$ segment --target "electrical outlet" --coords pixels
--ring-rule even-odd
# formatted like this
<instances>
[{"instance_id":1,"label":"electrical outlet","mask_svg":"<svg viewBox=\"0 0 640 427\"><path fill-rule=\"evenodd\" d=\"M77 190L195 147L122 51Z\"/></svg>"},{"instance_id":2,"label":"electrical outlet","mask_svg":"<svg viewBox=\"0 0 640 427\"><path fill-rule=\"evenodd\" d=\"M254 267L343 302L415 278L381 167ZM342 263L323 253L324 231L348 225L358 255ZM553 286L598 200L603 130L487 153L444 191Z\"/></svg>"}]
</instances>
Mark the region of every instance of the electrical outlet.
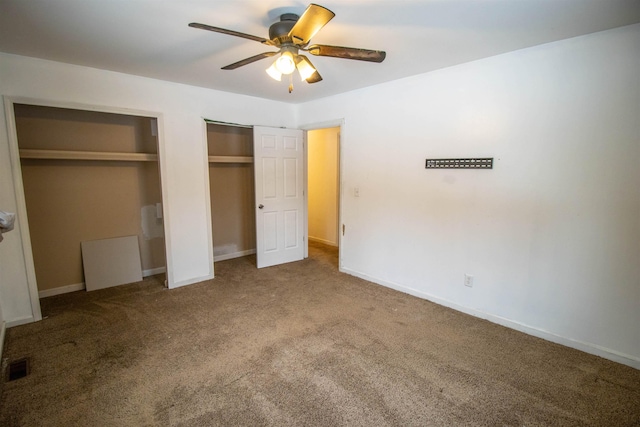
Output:
<instances>
[{"instance_id":1,"label":"electrical outlet","mask_svg":"<svg viewBox=\"0 0 640 427\"><path fill-rule=\"evenodd\" d=\"M473 287L473 282L474 278L472 275L466 274L465 273L464 280L464 285L468 287Z\"/></svg>"}]
</instances>

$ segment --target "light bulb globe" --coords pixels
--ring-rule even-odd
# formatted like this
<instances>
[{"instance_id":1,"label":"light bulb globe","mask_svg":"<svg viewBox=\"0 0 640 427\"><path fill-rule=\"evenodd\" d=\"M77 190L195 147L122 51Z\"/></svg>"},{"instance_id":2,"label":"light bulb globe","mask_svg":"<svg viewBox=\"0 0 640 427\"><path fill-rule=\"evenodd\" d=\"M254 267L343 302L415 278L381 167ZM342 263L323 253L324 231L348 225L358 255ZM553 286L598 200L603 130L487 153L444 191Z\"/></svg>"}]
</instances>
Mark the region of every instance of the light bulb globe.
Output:
<instances>
[{"instance_id":1,"label":"light bulb globe","mask_svg":"<svg viewBox=\"0 0 640 427\"><path fill-rule=\"evenodd\" d=\"M275 62L274 64L278 71L283 74L287 75L292 73L296 68L292 53L285 50L281 55Z\"/></svg>"},{"instance_id":2,"label":"light bulb globe","mask_svg":"<svg viewBox=\"0 0 640 427\"><path fill-rule=\"evenodd\" d=\"M281 81L281 79L282 73L277 69L276 62L274 62L266 71L269 76L275 80L280 81Z\"/></svg>"}]
</instances>

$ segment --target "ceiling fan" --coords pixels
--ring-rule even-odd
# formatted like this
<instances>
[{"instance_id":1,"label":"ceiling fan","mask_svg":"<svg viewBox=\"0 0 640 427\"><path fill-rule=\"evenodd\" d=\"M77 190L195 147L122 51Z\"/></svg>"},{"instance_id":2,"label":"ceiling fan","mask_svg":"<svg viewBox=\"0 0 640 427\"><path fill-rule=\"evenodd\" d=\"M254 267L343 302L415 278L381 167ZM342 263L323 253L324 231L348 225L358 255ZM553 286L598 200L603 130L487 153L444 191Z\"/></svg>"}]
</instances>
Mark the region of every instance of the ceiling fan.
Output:
<instances>
[{"instance_id":1,"label":"ceiling fan","mask_svg":"<svg viewBox=\"0 0 640 427\"><path fill-rule=\"evenodd\" d=\"M202 29L252 40L280 50L264 52L223 67L222 70L232 70L259 60L277 55L280 55L266 71L274 79L280 81L283 74L291 76L297 68L302 80L312 83L320 82L322 78L307 56L298 52L302 51L317 56L324 56L381 63L385 58L387 54L383 51L317 44L309 45L310 39L336 15L327 8L314 4L310 4L300 17L293 13L285 13L280 16L280 21L271 25L269 29L269 39L235 31L199 23L189 23L190 27ZM289 93L293 90L292 78L290 77Z\"/></svg>"}]
</instances>

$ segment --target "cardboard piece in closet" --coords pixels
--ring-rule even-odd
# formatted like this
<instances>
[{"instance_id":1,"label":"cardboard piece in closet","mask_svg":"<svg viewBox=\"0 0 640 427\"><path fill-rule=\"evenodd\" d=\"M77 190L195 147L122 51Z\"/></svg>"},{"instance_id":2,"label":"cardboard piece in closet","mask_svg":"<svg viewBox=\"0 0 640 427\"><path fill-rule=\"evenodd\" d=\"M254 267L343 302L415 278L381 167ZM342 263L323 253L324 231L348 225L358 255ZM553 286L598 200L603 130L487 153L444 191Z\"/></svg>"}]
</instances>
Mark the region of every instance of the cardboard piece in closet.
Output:
<instances>
[{"instance_id":1,"label":"cardboard piece in closet","mask_svg":"<svg viewBox=\"0 0 640 427\"><path fill-rule=\"evenodd\" d=\"M111 287L129 283L137 282L142 280L141 260L137 236L122 237L81 242L81 246L86 290L89 291Z\"/></svg>"}]
</instances>

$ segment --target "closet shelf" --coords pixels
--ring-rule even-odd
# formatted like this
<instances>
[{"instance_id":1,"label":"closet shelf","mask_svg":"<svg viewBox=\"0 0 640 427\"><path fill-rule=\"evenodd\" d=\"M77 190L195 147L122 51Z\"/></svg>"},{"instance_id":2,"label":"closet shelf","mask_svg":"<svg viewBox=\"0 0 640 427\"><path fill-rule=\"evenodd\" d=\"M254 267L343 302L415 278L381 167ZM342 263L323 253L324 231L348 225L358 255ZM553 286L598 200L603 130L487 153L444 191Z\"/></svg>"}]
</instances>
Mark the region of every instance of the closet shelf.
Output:
<instances>
[{"instance_id":1,"label":"closet shelf","mask_svg":"<svg viewBox=\"0 0 640 427\"><path fill-rule=\"evenodd\" d=\"M92 160L115 161L151 161L156 162L158 158L157 154L149 153L136 153L114 152L98 152L76 151L50 150L30 149L19 149L21 159L35 159L58 160Z\"/></svg>"},{"instance_id":2,"label":"closet shelf","mask_svg":"<svg viewBox=\"0 0 640 427\"><path fill-rule=\"evenodd\" d=\"M208 156L209 163L253 163L253 157L249 156Z\"/></svg>"},{"instance_id":3,"label":"closet shelf","mask_svg":"<svg viewBox=\"0 0 640 427\"><path fill-rule=\"evenodd\" d=\"M62 160L91 160L114 161L151 161L156 162L158 158L157 154L149 153L100 152L77 151L55 150L26 149L19 149L20 158L25 159ZM208 156L209 163L253 163L253 157L249 156Z\"/></svg>"}]
</instances>

